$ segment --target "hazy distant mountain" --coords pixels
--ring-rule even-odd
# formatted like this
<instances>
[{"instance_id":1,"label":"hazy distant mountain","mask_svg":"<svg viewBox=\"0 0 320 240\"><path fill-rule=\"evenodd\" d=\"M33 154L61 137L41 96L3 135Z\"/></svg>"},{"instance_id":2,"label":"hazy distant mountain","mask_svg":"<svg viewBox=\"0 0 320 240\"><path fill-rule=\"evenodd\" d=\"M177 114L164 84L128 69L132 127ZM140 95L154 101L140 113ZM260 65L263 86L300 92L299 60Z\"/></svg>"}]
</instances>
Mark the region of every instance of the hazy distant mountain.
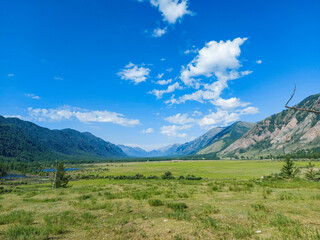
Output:
<instances>
[{"instance_id":1,"label":"hazy distant mountain","mask_svg":"<svg viewBox=\"0 0 320 240\"><path fill-rule=\"evenodd\" d=\"M289 109L273 115L258 123L250 130L239 139L232 144L223 151L222 150L222 155L237 155L241 154L245 156L258 156L271 154L275 155L291 153L305 149L311 150L320 147L320 114L317 114ZM320 110L320 104L319 100L320 94L310 96L295 106L299 108Z\"/></svg>"},{"instance_id":2,"label":"hazy distant mountain","mask_svg":"<svg viewBox=\"0 0 320 240\"><path fill-rule=\"evenodd\" d=\"M257 123L254 123L238 121L222 130L222 131L218 133L214 136L212 137L208 146L200 150L197 154L209 154L216 153L220 152L225 149L241 137L253 127Z\"/></svg>"},{"instance_id":3,"label":"hazy distant mountain","mask_svg":"<svg viewBox=\"0 0 320 240\"><path fill-rule=\"evenodd\" d=\"M89 133L82 133L71 129L53 130L41 127L33 123L15 118L5 118L0 115L0 156L24 160L25 159L49 160L53 158L123 158L127 156L120 148L113 144L105 141Z\"/></svg>"},{"instance_id":4,"label":"hazy distant mountain","mask_svg":"<svg viewBox=\"0 0 320 240\"><path fill-rule=\"evenodd\" d=\"M175 151L179 145L180 144L172 144L174 145L169 145L155 150L149 151L147 151L141 148L137 147L133 147L122 145L118 145L123 151L125 153L129 156L132 157L159 157L172 156Z\"/></svg>"},{"instance_id":5,"label":"hazy distant mountain","mask_svg":"<svg viewBox=\"0 0 320 240\"><path fill-rule=\"evenodd\" d=\"M125 154L131 157L148 157L148 152L141 148L137 147L132 147L119 144L120 145L117 145Z\"/></svg>"},{"instance_id":6,"label":"hazy distant mountain","mask_svg":"<svg viewBox=\"0 0 320 240\"><path fill-rule=\"evenodd\" d=\"M203 135L194 140L183 144L178 147L177 148L173 154L177 156L184 156L191 155L196 153L200 150L208 146L211 142L214 137L215 136L225 128L221 127L216 127L218 128L213 128Z\"/></svg>"}]
</instances>

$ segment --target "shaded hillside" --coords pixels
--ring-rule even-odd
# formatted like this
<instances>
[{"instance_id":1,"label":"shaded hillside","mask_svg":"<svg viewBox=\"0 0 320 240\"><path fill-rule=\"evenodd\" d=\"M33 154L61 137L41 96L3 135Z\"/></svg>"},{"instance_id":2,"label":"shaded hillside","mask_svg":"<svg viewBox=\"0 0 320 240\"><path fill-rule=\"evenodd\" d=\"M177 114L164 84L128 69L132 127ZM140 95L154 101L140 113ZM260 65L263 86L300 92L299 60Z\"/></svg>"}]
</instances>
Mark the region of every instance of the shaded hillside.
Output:
<instances>
[{"instance_id":1,"label":"shaded hillside","mask_svg":"<svg viewBox=\"0 0 320 240\"><path fill-rule=\"evenodd\" d=\"M49 158L82 158L86 157L95 158L121 158L126 157L126 154L114 144L105 141L89 133L81 133L72 129L52 130L41 127L33 123L15 118L5 118L0 115L0 132L1 140L0 142L1 156L11 158L26 160L34 159L41 160L51 160Z\"/></svg>"}]
</instances>

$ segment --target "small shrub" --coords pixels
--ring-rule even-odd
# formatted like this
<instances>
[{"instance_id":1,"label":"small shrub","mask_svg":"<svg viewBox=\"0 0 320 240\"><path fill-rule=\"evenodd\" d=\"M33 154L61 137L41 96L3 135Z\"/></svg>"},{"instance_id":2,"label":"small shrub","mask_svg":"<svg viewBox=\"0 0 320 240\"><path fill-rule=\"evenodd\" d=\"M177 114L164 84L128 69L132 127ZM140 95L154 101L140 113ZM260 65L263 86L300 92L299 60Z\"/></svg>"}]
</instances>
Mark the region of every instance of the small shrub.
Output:
<instances>
[{"instance_id":1,"label":"small shrub","mask_svg":"<svg viewBox=\"0 0 320 240\"><path fill-rule=\"evenodd\" d=\"M135 192L131 194L131 198L138 200L141 200L150 198L152 195L150 192L142 191L138 192Z\"/></svg>"},{"instance_id":2,"label":"small shrub","mask_svg":"<svg viewBox=\"0 0 320 240\"><path fill-rule=\"evenodd\" d=\"M190 214L184 211L173 211L175 212L168 213L167 217L168 216L170 218L172 218L178 220L183 220L190 221L191 219L191 218Z\"/></svg>"},{"instance_id":3,"label":"small shrub","mask_svg":"<svg viewBox=\"0 0 320 240\"><path fill-rule=\"evenodd\" d=\"M281 213L276 214L271 220L270 223L272 226L279 227L286 227L290 225L292 225L297 223L299 222L297 222L293 220L292 220Z\"/></svg>"},{"instance_id":4,"label":"small shrub","mask_svg":"<svg viewBox=\"0 0 320 240\"><path fill-rule=\"evenodd\" d=\"M262 211L266 212L269 210L261 203L254 203L256 204L251 204L251 207L256 211Z\"/></svg>"},{"instance_id":5,"label":"small shrub","mask_svg":"<svg viewBox=\"0 0 320 240\"><path fill-rule=\"evenodd\" d=\"M267 197L267 196L271 195L272 191L272 190L268 188L264 188L263 191L262 195L263 193L263 198L266 199Z\"/></svg>"},{"instance_id":6,"label":"small shrub","mask_svg":"<svg viewBox=\"0 0 320 240\"><path fill-rule=\"evenodd\" d=\"M203 224L207 227L211 227L215 229L217 229L217 227L216 220L211 217L207 216L208 217L200 218L200 219Z\"/></svg>"},{"instance_id":7,"label":"small shrub","mask_svg":"<svg viewBox=\"0 0 320 240\"><path fill-rule=\"evenodd\" d=\"M175 178L170 171L168 171L164 173L161 177L163 179L174 179Z\"/></svg>"},{"instance_id":8,"label":"small shrub","mask_svg":"<svg viewBox=\"0 0 320 240\"><path fill-rule=\"evenodd\" d=\"M97 217L92 214L88 212L84 212L81 214L81 218L86 222L87 222L87 223L92 221L96 219L96 218Z\"/></svg>"},{"instance_id":9,"label":"small shrub","mask_svg":"<svg viewBox=\"0 0 320 240\"><path fill-rule=\"evenodd\" d=\"M166 206L169 208L173 209L175 211L184 211L187 207L187 205L185 203L181 202L171 202L173 203L168 203Z\"/></svg>"},{"instance_id":10,"label":"small shrub","mask_svg":"<svg viewBox=\"0 0 320 240\"><path fill-rule=\"evenodd\" d=\"M82 195L78 197L78 200L83 201L81 200L86 200L92 198L92 195Z\"/></svg>"},{"instance_id":11,"label":"small shrub","mask_svg":"<svg viewBox=\"0 0 320 240\"><path fill-rule=\"evenodd\" d=\"M279 199L282 200L290 200L294 199L294 197L292 193L288 192L280 192L278 195Z\"/></svg>"},{"instance_id":12,"label":"small shrub","mask_svg":"<svg viewBox=\"0 0 320 240\"><path fill-rule=\"evenodd\" d=\"M150 199L148 202L150 206L163 206L164 204L161 200L157 199Z\"/></svg>"}]
</instances>

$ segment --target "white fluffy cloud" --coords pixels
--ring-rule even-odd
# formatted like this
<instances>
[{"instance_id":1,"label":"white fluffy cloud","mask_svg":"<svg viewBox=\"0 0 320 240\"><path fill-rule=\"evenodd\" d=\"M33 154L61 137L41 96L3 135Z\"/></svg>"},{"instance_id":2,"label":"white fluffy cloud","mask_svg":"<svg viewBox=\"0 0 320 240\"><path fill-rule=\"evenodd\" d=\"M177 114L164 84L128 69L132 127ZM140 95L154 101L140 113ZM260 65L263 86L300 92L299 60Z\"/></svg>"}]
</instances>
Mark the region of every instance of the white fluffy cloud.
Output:
<instances>
[{"instance_id":1,"label":"white fluffy cloud","mask_svg":"<svg viewBox=\"0 0 320 240\"><path fill-rule=\"evenodd\" d=\"M185 125L181 126L175 125L168 125L166 126L162 126L160 130L160 133L172 138L178 137L179 138L186 138L189 136L185 133L180 133L179 131L188 129L192 127L192 125Z\"/></svg>"},{"instance_id":2,"label":"white fluffy cloud","mask_svg":"<svg viewBox=\"0 0 320 240\"><path fill-rule=\"evenodd\" d=\"M201 127L210 126L216 126L220 124L225 125L227 125L231 123L231 122L238 121L240 118L240 114L234 112L230 112L225 110L218 109L217 112L213 112L207 115L206 115L201 119L199 119L198 123Z\"/></svg>"},{"instance_id":3,"label":"white fluffy cloud","mask_svg":"<svg viewBox=\"0 0 320 240\"><path fill-rule=\"evenodd\" d=\"M257 60L256 62L257 64L261 64L262 62L262 60Z\"/></svg>"},{"instance_id":4,"label":"white fluffy cloud","mask_svg":"<svg viewBox=\"0 0 320 240\"><path fill-rule=\"evenodd\" d=\"M241 102L239 98L235 98L225 99L220 98L212 101L211 102L212 104L223 109L226 109L231 110L240 107L245 107L249 105L251 103L247 103Z\"/></svg>"},{"instance_id":5,"label":"white fluffy cloud","mask_svg":"<svg viewBox=\"0 0 320 240\"><path fill-rule=\"evenodd\" d=\"M178 89L182 89L182 86L177 82L173 84L168 86L168 88L164 90L160 90L156 89L153 90L148 92L150 94L152 94L156 96L158 100L159 99L162 98L163 94L167 93L171 93Z\"/></svg>"},{"instance_id":6,"label":"white fluffy cloud","mask_svg":"<svg viewBox=\"0 0 320 240\"><path fill-rule=\"evenodd\" d=\"M257 114L259 111L259 109L255 107L249 107L239 110L236 111L241 115Z\"/></svg>"},{"instance_id":7,"label":"white fluffy cloud","mask_svg":"<svg viewBox=\"0 0 320 240\"><path fill-rule=\"evenodd\" d=\"M166 27L162 29L161 28L157 28L153 30L153 34L151 35L154 37L160 37L164 35L165 33L166 35L167 29Z\"/></svg>"},{"instance_id":8,"label":"white fluffy cloud","mask_svg":"<svg viewBox=\"0 0 320 240\"><path fill-rule=\"evenodd\" d=\"M132 81L134 84L138 84L142 82L145 82L148 77L151 70L148 68L142 66L136 65L132 63L129 63L129 64L125 66L125 68L121 70L118 74L121 78L121 79L126 80Z\"/></svg>"},{"instance_id":9,"label":"white fluffy cloud","mask_svg":"<svg viewBox=\"0 0 320 240\"><path fill-rule=\"evenodd\" d=\"M218 42L214 41L210 41L200 50L199 50L198 54L187 66L182 69L181 76L182 81L187 85L192 85L196 81L198 77L203 76L207 78L214 76L219 80L223 80L225 81L230 79L234 70L238 69L241 65L238 59L241 52L240 47L248 38L237 38L232 41L229 40L225 42L223 41Z\"/></svg>"},{"instance_id":10,"label":"white fluffy cloud","mask_svg":"<svg viewBox=\"0 0 320 240\"><path fill-rule=\"evenodd\" d=\"M172 79L167 79L169 80L159 80L155 83L161 85L166 85L172 82Z\"/></svg>"},{"instance_id":11,"label":"white fluffy cloud","mask_svg":"<svg viewBox=\"0 0 320 240\"><path fill-rule=\"evenodd\" d=\"M192 14L192 13L188 8L188 0L150 0L150 1L153 6L158 8L164 18L162 19L170 24L175 24L178 19L183 19L181 18L185 15Z\"/></svg>"},{"instance_id":12,"label":"white fluffy cloud","mask_svg":"<svg viewBox=\"0 0 320 240\"><path fill-rule=\"evenodd\" d=\"M242 66L239 58L241 51L240 47L248 38L235 38L237 39L217 42L215 40L205 44L203 48L199 50L197 55L187 66L183 67L180 76L181 81L188 87L196 89L192 93L185 94L177 98L173 96L165 102L168 104L180 104L189 101L196 101L202 103L208 102L214 105L218 109L217 114L211 116L219 116L223 113L231 119L236 119L235 115L239 115L239 111L234 114L221 112L225 110L229 111L242 108L247 107L250 103L243 102L238 98L234 97L227 99L222 98L221 96L224 90L228 88L228 81L234 80L248 75L253 72L248 70L241 71L238 69Z\"/></svg>"},{"instance_id":13,"label":"white fluffy cloud","mask_svg":"<svg viewBox=\"0 0 320 240\"><path fill-rule=\"evenodd\" d=\"M152 128L149 128L142 130L142 133L145 134L149 134L154 132L154 129Z\"/></svg>"},{"instance_id":14,"label":"white fluffy cloud","mask_svg":"<svg viewBox=\"0 0 320 240\"><path fill-rule=\"evenodd\" d=\"M186 128L190 128L192 126L197 125L205 128L217 126L226 126L234 122L240 120L241 115L247 115L254 114L258 113L258 109L254 107L248 107L243 109L237 110L232 110L217 108L216 112L211 112L208 114L201 117L202 113L196 111L191 115L194 116L190 118L188 114L183 114L179 113L175 115L165 118L165 122L166 121L170 123L175 125L174 129L181 129L176 127L179 126L182 130L184 126L189 126Z\"/></svg>"},{"instance_id":15,"label":"white fluffy cloud","mask_svg":"<svg viewBox=\"0 0 320 240\"><path fill-rule=\"evenodd\" d=\"M111 123L120 125L125 126L134 126L140 124L140 121L136 119L129 119L124 117L124 115L119 113L106 111L87 111L89 110L73 107L65 106L65 107L54 109L28 108L28 112L30 117L35 120L40 121L54 121L69 120L76 119L82 122L88 123L89 122L100 122Z\"/></svg>"},{"instance_id":16,"label":"white fluffy cloud","mask_svg":"<svg viewBox=\"0 0 320 240\"><path fill-rule=\"evenodd\" d=\"M39 100L40 98L40 97L34 94L26 93L25 96L29 98Z\"/></svg>"}]
</instances>

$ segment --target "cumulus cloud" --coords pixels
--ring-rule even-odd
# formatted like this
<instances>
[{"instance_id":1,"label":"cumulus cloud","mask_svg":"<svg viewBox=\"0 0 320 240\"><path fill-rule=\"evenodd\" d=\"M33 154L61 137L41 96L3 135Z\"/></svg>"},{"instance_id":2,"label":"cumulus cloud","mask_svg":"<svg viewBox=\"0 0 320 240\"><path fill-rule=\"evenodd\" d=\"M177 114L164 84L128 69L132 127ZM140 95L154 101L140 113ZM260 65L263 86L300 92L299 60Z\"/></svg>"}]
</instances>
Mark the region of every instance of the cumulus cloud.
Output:
<instances>
[{"instance_id":1,"label":"cumulus cloud","mask_svg":"<svg viewBox=\"0 0 320 240\"><path fill-rule=\"evenodd\" d=\"M153 6L158 8L162 15L164 21L169 23L170 24L175 24L177 20L181 19L185 15L191 15L192 13L188 8L188 0L150 0L150 2Z\"/></svg>"},{"instance_id":2,"label":"cumulus cloud","mask_svg":"<svg viewBox=\"0 0 320 240\"><path fill-rule=\"evenodd\" d=\"M189 136L185 133L180 133L181 130L185 130L190 128L193 126L191 125L185 125L181 126L175 125L168 125L166 126L162 126L160 130L160 133L172 138L178 137L179 138L186 138Z\"/></svg>"},{"instance_id":3,"label":"cumulus cloud","mask_svg":"<svg viewBox=\"0 0 320 240\"><path fill-rule=\"evenodd\" d=\"M237 112L241 115L248 115L255 114L259 113L259 109L255 107L246 107L248 108L237 110Z\"/></svg>"},{"instance_id":4,"label":"cumulus cloud","mask_svg":"<svg viewBox=\"0 0 320 240\"><path fill-rule=\"evenodd\" d=\"M212 104L223 109L227 109L230 110L240 107L245 107L249 105L250 103L241 102L239 98L235 98L225 99L220 98L212 101L211 102Z\"/></svg>"},{"instance_id":5,"label":"cumulus cloud","mask_svg":"<svg viewBox=\"0 0 320 240\"><path fill-rule=\"evenodd\" d=\"M151 70L150 69L143 66L136 65L132 63L129 63L129 64L125 66L125 68L121 70L118 74L119 75L121 79L131 81L135 84L138 84L142 82L145 82L148 77Z\"/></svg>"},{"instance_id":6,"label":"cumulus cloud","mask_svg":"<svg viewBox=\"0 0 320 240\"><path fill-rule=\"evenodd\" d=\"M256 62L257 64L261 64L262 62L262 60L257 60Z\"/></svg>"},{"instance_id":7,"label":"cumulus cloud","mask_svg":"<svg viewBox=\"0 0 320 240\"><path fill-rule=\"evenodd\" d=\"M225 125L227 125L231 123L231 122L238 121L240 118L240 114L234 112L230 112L225 110L217 109L217 111L204 116L202 119L199 119L198 123L201 127L208 126L216 126L220 124Z\"/></svg>"},{"instance_id":8,"label":"cumulus cloud","mask_svg":"<svg viewBox=\"0 0 320 240\"><path fill-rule=\"evenodd\" d=\"M242 66L241 65L238 59L241 52L240 47L248 38L237 38L232 41L219 41L221 42L212 41L208 42L201 50L199 50L198 54L187 66L182 69L181 74L181 78L183 82L187 85L191 85L195 82L197 77L204 76L207 78L211 77L215 75L219 80L223 80L225 81L230 79L230 71L237 69Z\"/></svg>"},{"instance_id":9,"label":"cumulus cloud","mask_svg":"<svg viewBox=\"0 0 320 240\"><path fill-rule=\"evenodd\" d=\"M145 134L149 134L154 132L154 129L152 128L149 128L142 130L142 133Z\"/></svg>"},{"instance_id":10,"label":"cumulus cloud","mask_svg":"<svg viewBox=\"0 0 320 240\"><path fill-rule=\"evenodd\" d=\"M120 125L125 126L134 126L140 124L140 121L136 119L129 119L124 117L124 115L119 113L106 111L87 111L89 110L73 107L66 106L60 108L54 109L28 108L28 113L30 117L34 120L41 121L54 121L71 120L76 119L80 121L85 123L94 122L100 122L111 123Z\"/></svg>"},{"instance_id":11,"label":"cumulus cloud","mask_svg":"<svg viewBox=\"0 0 320 240\"><path fill-rule=\"evenodd\" d=\"M178 89L182 89L182 86L177 82L173 84L168 86L168 88L164 90L160 90L156 89L153 90L148 92L150 94L152 94L156 96L158 100L159 99L162 98L163 94L167 93L171 93Z\"/></svg>"},{"instance_id":12,"label":"cumulus cloud","mask_svg":"<svg viewBox=\"0 0 320 240\"><path fill-rule=\"evenodd\" d=\"M166 85L172 82L172 79L167 79L169 80L159 80L155 83L161 85Z\"/></svg>"},{"instance_id":13,"label":"cumulus cloud","mask_svg":"<svg viewBox=\"0 0 320 240\"><path fill-rule=\"evenodd\" d=\"M165 33L166 35L167 29L166 27L162 29L161 28L157 28L153 30L153 34L151 35L154 37L160 37L164 35Z\"/></svg>"},{"instance_id":14,"label":"cumulus cloud","mask_svg":"<svg viewBox=\"0 0 320 240\"><path fill-rule=\"evenodd\" d=\"M27 93L23 95L25 95L25 96L32 99L36 99L36 100L40 99L40 97L34 94Z\"/></svg>"},{"instance_id":15,"label":"cumulus cloud","mask_svg":"<svg viewBox=\"0 0 320 240\"><path fill-rule=\"evenodd\" d=\"M240 60L238 59L241 53L240 47L248 38L235 38L237 39L217 42L215 40L205 44L203 48L199 50L197 55L190 63L183 67L180 76L181 81L188 87L196 89L194 91L176 98L173 97L165 102L168 104L177 104L184 103L188 101L196 101L202 103L209 102L220 109L229 110L246 107L250 104L243 102L238 98L223 99L221 96L224 90L228 88L228 81L235 80L253 73L249 70L240 71L239 68L242 67Z\"/></svg>"}]
</instances>

